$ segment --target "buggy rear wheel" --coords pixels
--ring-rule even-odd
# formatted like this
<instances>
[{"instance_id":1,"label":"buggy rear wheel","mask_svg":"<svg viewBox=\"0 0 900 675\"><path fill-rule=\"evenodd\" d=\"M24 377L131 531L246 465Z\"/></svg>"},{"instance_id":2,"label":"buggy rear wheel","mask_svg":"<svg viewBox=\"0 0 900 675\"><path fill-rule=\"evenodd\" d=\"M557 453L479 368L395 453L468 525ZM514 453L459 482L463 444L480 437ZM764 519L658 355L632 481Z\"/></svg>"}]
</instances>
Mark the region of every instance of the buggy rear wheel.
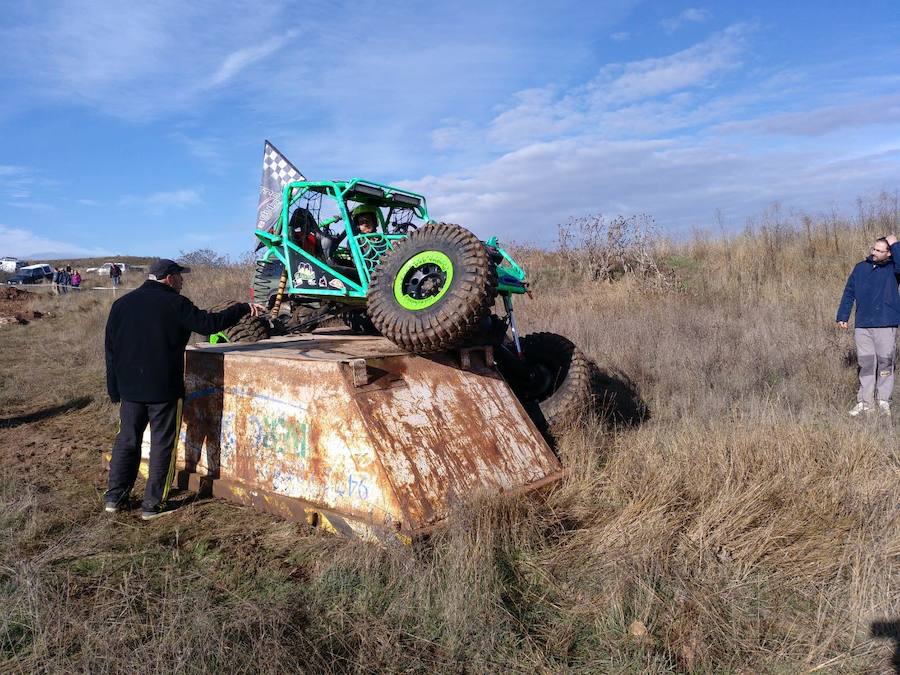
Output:
<instances>
[{"instance_id":1,"label":"buggy rear wheel","mask_svg":"<svg viewBox=\"0 0 900 675\"><path fill-rule=\"evenodd\" d=\"M222 331L226 339L223 341L232 342L245 342L243 343L256 342L266 339L270 336L270 326L267 319L260 316L254 317L250 315L246 315L235 325Z\"/></svg>"},{"instance_id":2,"label":"buggy rear wheel","mask_svg":"<svg viewBox=\"0 0 900 675\"><path fill-rule=\"evenodd\" d=\"M253 301L265 306L268 309L272 309L282 273L284 267L280 260L274 260L257 260L251 285Z\"/></svg>"},{"instance_id":3,"label":"buggy rear wheel","mask_svg":"<svg viewBox=\"0 0 900 675\"><path fill-rule=\"evenodd\" d=\"M471 232L457 225L442 223L431 223L419 229L382 256L373 274L369 288L367 312L375 328L400 347L418 353L436 352L458 346L475 334L481 321L490 311L497 293L497 272L483 243Z\"/></svg>"},{"instance_id":4,"label":"buggy rear wheel","mask_svg":"<svg viewBox=\"0 0 900 675\"><path fill-rule=\"evenodd\" d=\"M563 336L547 332L540 332L524 336L520 341L526 368L511 367L498 358L498 367L518 398L537 426L544 432L553 435L587 409L591 400L591 373L589 360L572 342Z\"/></svg>"}]
</instances>

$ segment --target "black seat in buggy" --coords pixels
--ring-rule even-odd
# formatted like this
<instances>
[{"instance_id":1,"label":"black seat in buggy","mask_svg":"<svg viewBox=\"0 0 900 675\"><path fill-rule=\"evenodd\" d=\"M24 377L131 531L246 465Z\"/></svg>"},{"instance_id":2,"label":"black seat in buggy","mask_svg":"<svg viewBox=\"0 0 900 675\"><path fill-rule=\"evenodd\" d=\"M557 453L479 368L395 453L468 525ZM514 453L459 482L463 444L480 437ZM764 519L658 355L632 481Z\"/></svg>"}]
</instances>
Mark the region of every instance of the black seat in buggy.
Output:
<instances>
[{"instance_id":1,"label":"black seat in buggy","mask_svg":"<svg viewBox=\"0 0 900 675\"><path fill-rule=\"evenodd\" d=\"M336 235L332 234L329 230L322 230L316 222L315 218L309 210L298 206L291 215L288 227L288 236L290 241L302 249L308 237L311 233L315 239L315 249L313 255L349 279L359 282L356 266L349 266L334 258L333 254L346 236L346 231Z\"/></svg>"}]
</instances>

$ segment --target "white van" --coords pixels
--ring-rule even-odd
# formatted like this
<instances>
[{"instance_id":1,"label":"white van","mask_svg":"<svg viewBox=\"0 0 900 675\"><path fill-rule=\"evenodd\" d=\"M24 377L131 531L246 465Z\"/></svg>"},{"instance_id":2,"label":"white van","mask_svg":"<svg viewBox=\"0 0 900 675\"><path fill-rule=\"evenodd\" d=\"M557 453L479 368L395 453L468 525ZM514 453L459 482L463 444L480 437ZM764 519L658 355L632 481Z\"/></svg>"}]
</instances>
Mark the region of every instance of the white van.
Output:
<instances>
[{"instance_id":1,"label":"white van","mask_svg":"<svg viewBox=\"0 0 900 675\"><path fill-rule=\"evenodd\" d=\"M98 275L103 276L109 276L111 268L113 264L112 262L105 263L95 270ZM126 271L126 267L125 263L119 262L115 263L118 267L122 276L124 276ZM90 272L93 270L90 268L86 271Z\"/></svg>"},{"instance_id":2,"label":"white van","mask_svg":"<svg viewBox=\"0 0 900 675\"><path fill-rule=\"evenodd\" d=\"M14 273L26 265L26 262L13 257L4 257L0 259L0 271L10 273Z\"/></svg>"}]
</instances>

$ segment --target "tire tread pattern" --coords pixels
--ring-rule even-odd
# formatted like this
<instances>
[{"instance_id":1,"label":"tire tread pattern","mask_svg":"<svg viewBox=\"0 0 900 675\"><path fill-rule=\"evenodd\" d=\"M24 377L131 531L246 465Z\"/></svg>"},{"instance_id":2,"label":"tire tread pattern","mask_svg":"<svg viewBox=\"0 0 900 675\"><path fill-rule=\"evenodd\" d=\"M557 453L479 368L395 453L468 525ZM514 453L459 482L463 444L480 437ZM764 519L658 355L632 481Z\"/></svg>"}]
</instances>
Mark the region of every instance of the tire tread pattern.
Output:
<instances>
[{"instance_id":1,"label":"tire tread pattern","mask_svg":"<svg viewBox=\"0 0 900 675\"><path fill-rule=\"evenodd\" d=\"M556 385L556 389L551 395L538 403L543 418L542 422L553 435L590 406L592 393L591 376L591 363L583 352L566 337L548 332L537 332L525 336L520 340L526 357L533 356L552 355L554 360L569 363L563 380Z\"/></svg>"},{"instance_id":2,"label":"tire tread pattern","mask_svg":"<svg viewBox=\"0 0 900 675\"><path fill-rule=\"evenodd\" d=\"M257 342L265 339L269 337L269 327L265 318L246 315L235 325L223 331L229 342Z\"/></svg>"},{"instance_id":3,"label":"tire tread pattern","mask_svg":"<svg viewBox=\"0 0 900 675\"><path fill-rule=\"evenodd\" d=\"M378 331L400 347L415 353L430 353L450 349L464 343L476 332L481 321L493 307L497 292L497 274L483 243L473 233L458 225L447 223L431 223L418 229L383 256L373 274L368 293L368 315ZM405 261L424 250L440 250L454 258L454 277L452 285L445 296L431 309L414 312L400 307L393 295L394 279Z\"/></svg>"}]
</instances>

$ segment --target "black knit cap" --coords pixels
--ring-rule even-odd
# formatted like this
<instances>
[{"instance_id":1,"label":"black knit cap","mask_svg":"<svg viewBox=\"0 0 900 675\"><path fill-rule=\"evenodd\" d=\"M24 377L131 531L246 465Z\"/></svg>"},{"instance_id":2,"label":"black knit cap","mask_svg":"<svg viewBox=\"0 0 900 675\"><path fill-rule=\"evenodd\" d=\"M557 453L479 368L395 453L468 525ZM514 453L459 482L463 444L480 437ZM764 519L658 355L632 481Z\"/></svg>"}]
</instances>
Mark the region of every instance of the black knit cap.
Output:
<instances>
[{"instance_id":1,"label":"black knit cap","mask_svg":"<svg viewBox=\"0 0 900 675\"><path fill-rule=\"evenodd\" d=\"M150 269L149 274L157 280L161 280L170 274L177 273L188 273L192 270L188 267L182 266L170 259L166 259L162 258L155 262Z\"/></svg>"}]
</instances>

